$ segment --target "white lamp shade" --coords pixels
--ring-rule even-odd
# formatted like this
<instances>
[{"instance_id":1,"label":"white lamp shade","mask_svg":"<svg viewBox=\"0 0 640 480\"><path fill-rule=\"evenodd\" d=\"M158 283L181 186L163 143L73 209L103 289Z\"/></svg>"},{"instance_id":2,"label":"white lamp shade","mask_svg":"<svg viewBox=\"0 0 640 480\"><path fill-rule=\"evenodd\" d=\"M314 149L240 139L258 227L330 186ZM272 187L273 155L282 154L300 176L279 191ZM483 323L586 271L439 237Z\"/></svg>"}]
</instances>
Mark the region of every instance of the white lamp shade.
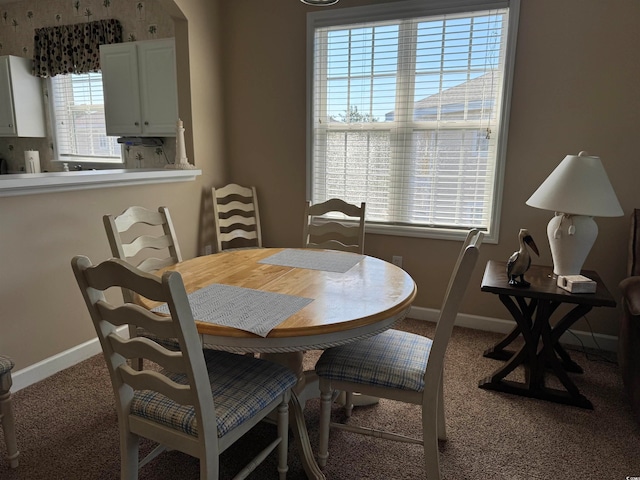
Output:
<instances>
[{"instance_id":1,"label":"white lamp shade","mask_svg":"<svg viewBox=\"0 0 640 480\"><path fill-rule=\"evenodd\" d=\"M599 157L587 155L584 151L577 155L567 155L563 160L526 202L527 205L538 208L567 214L606 217L623 216L623 211Z\"/></svg>"}]
</instances>

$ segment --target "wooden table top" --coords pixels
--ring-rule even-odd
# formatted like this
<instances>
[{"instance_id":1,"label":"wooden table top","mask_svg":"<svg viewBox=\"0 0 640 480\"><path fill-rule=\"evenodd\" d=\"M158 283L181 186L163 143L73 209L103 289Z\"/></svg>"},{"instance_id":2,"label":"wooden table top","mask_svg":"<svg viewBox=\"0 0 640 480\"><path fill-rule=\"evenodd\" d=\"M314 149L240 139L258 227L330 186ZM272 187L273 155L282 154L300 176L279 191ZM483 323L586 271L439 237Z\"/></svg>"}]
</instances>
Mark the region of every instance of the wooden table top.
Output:
<instances>
[{"instance_id":1,"label":"wooden table top","mask_svg":"<svg viewBox=\"0 0 640 480\"><path fill-rule=\"evenodd\" d=\"M216 282L217 283L315 299L311 303L272 329L267 338L279 338L330 334L371 325L399 314L409 308L416 295L416 285L412 278L401 268L374 257L366 256L346 273L340 273L258 263L263 259L285 249L279 248L237 250L193 258L161 270L158 274L170 270L180 272L188 294ZM252 333L196 320L199 333L221 337L257 337ZM139 303L149 309L154 308L158 303L138 298Z\"/></svg>"},{"instance_id":2,"label":"wooden table top","mask_svg":"<svg viewBox=\"0 0 640 480\"><path fill-rule=\"evenodd\" d=\"M597 282L597 289L595 293L587 293L581 294L571 293L557 286L557 277L553 275L553 269L549 266L532 265L523 277L532 284L527 288L513 286L508 283L508 277L506 269L506 262L490 260L487 264L481 286L481 291L517 297L534 298L559 302L597 306L603 306L616 307L616 302L597 273L590 270L583 270L581 274Z\"/></svg>"}]
</instances>

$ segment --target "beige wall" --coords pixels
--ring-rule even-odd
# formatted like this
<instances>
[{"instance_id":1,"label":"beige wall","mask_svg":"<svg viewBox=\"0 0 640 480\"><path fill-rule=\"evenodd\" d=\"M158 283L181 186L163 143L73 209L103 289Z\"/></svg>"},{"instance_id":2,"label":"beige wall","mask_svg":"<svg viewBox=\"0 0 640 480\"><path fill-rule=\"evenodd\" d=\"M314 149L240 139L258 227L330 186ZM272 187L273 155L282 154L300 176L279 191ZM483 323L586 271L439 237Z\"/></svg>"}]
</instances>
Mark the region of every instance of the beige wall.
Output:
<instances>
[{"instance_id":1,"label":"beige wall","mask_svg":"<svg viewBox=\"0 0 640 480\"><path fill-rule=\"evenodd\" d=\"M629 0L606 2L599 0L522 0L499 244L482 246L481 258L462 308L465 313L497 318L510 318L497 298L479 291L483 267L487 259L506 260L517 247L517 233L521 227L529 228L542 251L537 263L552 264L545 227L552 214L526 206L524 202L565 155L585 151L601 156L625 212L625 218L597 219L601 233L584 267L598 271L615 297L619 298L617 284L625 275L628 217L633 207L640 207L636 184L640 171L636 141L640 127L640 63L632 48L640 44L640 2ZM223 54L226 132L230 175L236 182L256 185L260 196L265 245L299 246L305 195L306 13L316 10L295 0L235 0L221 3L225 49ZM366 235L365 252L390 261L392 255L403 255L405 268L419 285L416 306L438 308L459 246L458 242L375 235ZM617 336L617 309L601 309L588 315L595 330ZM370 0L340 0L334 9L377 2ZM587 326L581 321L575 327L586 330Z\"/></svg>"},{"instance_id":2,"label":"beige wall","mask_svg":"<svg viewBox=\"0 0 640 480\"><path fill-rule=\"evenodd\" d=\"M185 257L195 256L210 232L200 226L208 209L208 188L231 180L258 186L266 246L299 246L305 191L305 97L306 69L305 46L306 13L313 10L296 0L159 0L176 21L181 118L185 118L187 154L204 173L196 182L117 188L0 198L0 283L1 321L0 352L14 356L19 370L95 337L68 263L73 255L82 253L99 262L110 255L100 218L104 213L118 213L131 204L148 206L167 205L171 210ZM565 155L584 149L601 156L625 211L625 218L597 219L601 233L585 267L598 271L617 298L617 283L625 274L628 215L639 204L636 184L639 171L635 141L638 136L640 95L640 64L629 48L640 43L636 22L640 15L640 1L562 0L523 0L520 25L499 245L484 245L480 263L490 259L505 260L517 246L518 228L530 228L543 252L538 263L551 264L544 228L551 214L525 206L526 199ZM416 306L438 308L459 244L455 242L367 234L366 253L385 259L402 254L406 268L419 285ZM482 266L475 272L462 312L484 316L509 318L496 298L479 292ZM596 332L617 335L617 309L602 309L589 315ZM367 2L363 0L341 0L338 9Z\"/></svg>"}]
</instances>

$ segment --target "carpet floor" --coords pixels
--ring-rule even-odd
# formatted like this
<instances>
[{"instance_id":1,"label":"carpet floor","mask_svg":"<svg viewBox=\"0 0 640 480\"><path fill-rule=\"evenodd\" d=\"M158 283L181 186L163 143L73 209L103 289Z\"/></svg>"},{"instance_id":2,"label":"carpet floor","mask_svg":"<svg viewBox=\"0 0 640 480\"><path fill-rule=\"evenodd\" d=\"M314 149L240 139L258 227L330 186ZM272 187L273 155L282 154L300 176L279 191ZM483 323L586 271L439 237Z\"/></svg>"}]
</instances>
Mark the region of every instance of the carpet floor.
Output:
<instances>
[{"instance_id":1,"label":"carpet floor","mask_svg":"<svg viewBox=\"0 0 640 480\"><path fill-rule=\"evenodd\" d=\"M584 374L569 374L577 387L595 406L590 410L479 389L478 381L499 367L502 362L482 357L482 352L502 338L497 334L455 327L446 355L444 390L448 441L441 444L441 466L444 480L550 480L554 479L619 480L640 475L640 425L633 415L616 365L610 355L595 355L570 349L571 357L584 368ZM5 462L0 462L0 480L118 479L120 466L117 421L109 377L102 355L98 355L16 393L13 398L18 440L21 452L19 469L11 470ZM343 480L375 479L385 480L425 478L422 447L331 430L329 463L324 471L328 479ZM349 422L392 429L407 435L421 436L420 407L382 399L377 405L356 408ZM261 424L221 455L221 479L232 478L246 461L271 440L275 427L269 424ZM140 471L140 480L199 479L199 461L174 450L161 455ZM317 451L319 400L307 402L305 414L313 449ZM249 478L257 480L277 479L276 460L272 454ZM289 479L305 479L296 445L291 440L289 454ZM434 324L407 319L397 328L432 336ZM312 351L305 355L305 367L312 368L320 352ZM336 421L345 421L342 409L335 405L332 415ZM153 445L144 441L141 450L149 451ZM0 452L6 452L4 440L0 438ZM523 373L518 369L512 374L515 379Z\"/></svg>"}]
</instances>

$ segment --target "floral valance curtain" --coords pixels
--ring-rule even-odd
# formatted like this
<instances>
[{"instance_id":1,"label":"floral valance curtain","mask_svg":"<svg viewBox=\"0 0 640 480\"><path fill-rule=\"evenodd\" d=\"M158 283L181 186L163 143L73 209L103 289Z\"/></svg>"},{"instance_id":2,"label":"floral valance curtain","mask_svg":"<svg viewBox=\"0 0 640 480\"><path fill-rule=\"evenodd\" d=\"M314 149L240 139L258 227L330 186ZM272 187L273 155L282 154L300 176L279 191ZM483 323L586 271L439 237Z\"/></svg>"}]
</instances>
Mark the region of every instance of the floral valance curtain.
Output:
<instances>
[{"instance_id":1,"label":"floral valance curtain","mask_svg":"<svg viewBox=\"0 0 640 480\"><path fill-rule=\"evenodd\" d=\"M114 19L108 19L84 23L35 29L34 46L34 75L42 77L51 77L59 74L96 72L100 70L99 46L103 44L122 43L122 27L119 21Z\"/></svg>"}]
</instances>

